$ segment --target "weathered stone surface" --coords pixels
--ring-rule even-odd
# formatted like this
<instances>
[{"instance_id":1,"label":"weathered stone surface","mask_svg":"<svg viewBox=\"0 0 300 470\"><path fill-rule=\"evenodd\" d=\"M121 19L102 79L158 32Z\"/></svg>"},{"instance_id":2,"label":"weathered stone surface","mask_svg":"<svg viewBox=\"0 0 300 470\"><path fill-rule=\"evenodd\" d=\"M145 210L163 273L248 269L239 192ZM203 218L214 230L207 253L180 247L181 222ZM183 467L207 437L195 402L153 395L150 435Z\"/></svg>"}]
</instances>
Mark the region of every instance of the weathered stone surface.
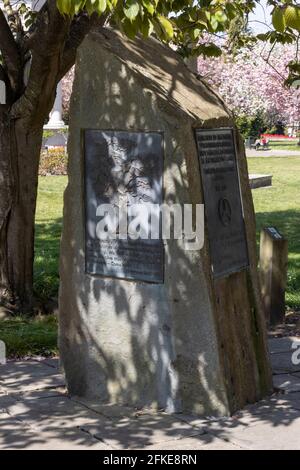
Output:
<instances>
[{"instance_id":1,"label":"weathered stone surface","mask_svg":"<svg viewBox=\"0 0 300 470\"><path fill-rule=\"evenodd\" d=\"M52 427L64 429L66 433L84 425L88 423L106 427L109 420L102 416L62 395L51 397L42 394L38 395L35 393L33 396L29 394L19 397L16 401L5 408L5 411L33 429L39 430Z\"/></svg>"},{"instance_id":2,"label":"weathered stone surface","mask_svg":"<svg viewBox=\"0 0 300 470\"><path fill-rule=\"evenodd\" d=\"M272 366L274 374L291 373L300 372L300 364L294 364L292 360L294 350L289 351L291 352L286 352L278 354L272 354L270 358Z\"/></svg>"},{"instance_id":3,"label":"weathered stone surface","mask_svg":"<svg viewBox=\"0 0 300 470\"><path fill-rule=\"evenodd\" d=\"M300 392L277 394L256 404L248 406L230 418L201 418L192 415L178 414L172 416L150 410L138 410L128 407L102 404L97 401L91 401L84 399L71 399L56 390L48 389L0 395L0 449L50 450L55 449L78 450L82 449L101 450L120 449L183 450L225 450L261 448L273 449L298 449L299 445ZM18 374L19 362L14 362L16 380L22 380L22 373ZM31 369L32 375L35 369Z\"/></svg>"},{"instance_id":4,"label":"weathered stone surface","mask_svg":"<svg viewBox=\"0 0 300 470\"><path fill-rule=\"evenodd\" d=\"M299 344L299 348L300 346L300 338L298 337L284 337L280 338L273 338L268 340L269 352L272 354L277 353L288 352L292 353L293 351L292 346L294 343Z\"/></svg>"},{"instance_id":5,"label":"weathered stone surface","mask_svg":"<svg viewBox=\"0 0 300 470\"><path fill-rule=\"evenodd\" d=\"M181 439L160 443L150 446L145 447L148 450L189 450L189 451L198 450L206 451L211 450L242 450L241 447L233 444L224 440L219 439L212 435L206 434L190 438Z\"/></svg>"},{"instance_id":6,"label":"weathered stone surface","mask_svg":"<svg viewBox=\"0 0 300 470\"><path fill-rule=\"evenodd\" d=\"M147 41L122 39L120 35L107 30L102 33L92 33L84 42L79 52L71 111L69 151L69 183L65 195L64 224L61 257L60 324L60 348L69 391L73 394L105 401L138 406L154 406L172 411L189 410L196 413L222 415L229 413L249 402L253 402L271 390L270 370L267 359L265 329L257 273L254 214L242 141L237 137L237 156L246 224L250 269L217 281L212 281L211 274L209 244L206 238L204 250L186 251L182 240L165 240L164 283L160 285L88 275L85 270L84 203L82 129L102 129L155 131L164 133L165 148L163 181L164 187L164 203L202 203L203 199L197 151L194 133L195 128L234 127L233 120L221 100L189 71L177 54L154 40Z\"/></svg>"},{"instance_id":7,"label":"weathered stone surface","mask_svg":"<svg viewBox=\"0 0 300 470\"><path fill-rule=\"evenodd\" d=\"M120 449L137 449L149 445L153 445L164 442L201 435L204 432L178 420L174 419L170 416L159 414L144 414L134 419L122 418L111 422L95 424L91 423L82 426L82 429L88 432L92 435L103 441L108 445Z\"/></svg>"},{"instance_id":8,"label":"weathered stone surface","mask_svg":"<svg viewBox=\"0 0 300 470\"><path fill-rule=\"evenodd\" d=\"M0 413L0 449L3 450L110 450L111 448L83 431L74 428L67 430L60 427L52 427L48 428L44 427L40 429L33 429L25 423L20 422L17 418L6 413Z\"/></svg>"},{"instance_id":9,"label":"weathered stone surface","mask_svg":"<svg viewBox=\"0 0 300 470\"><path fill-rule=\"evenodd\" d=\"M280 375L275 375L273 378L273 383L275 388L285 391L286 393L293 392L300 392L300 377L295 376L290 374L281 374L283 375L278 374Z\"/></svg>"},{"instance_id":10,"label":"weathered stone surface","mask_svg":"<svg viewBox=\"0 0 300 470\"><path fill-rule=\"evenodd\" d=\"M64 378L55 368L42 363L30 360L31 361L23 361L18 363L18 368L15 367L15 362L9 362L5 365L1 366L0 385L1 389L5 392L9 392L18 393L26 391L50 388L54 388L64 386L65 383Z\"/></svg>"},{"instance_id":11,"label":"weathered stone surface","mask_svg":"<svg viewBox=\"0 0 300 470\"><path fill-rule=\"evenodd\" d=\"M257 450L299 450L300 448L299 428L300 424L300 415L298 412L298 416L294 416L290 421L285 421L286 415L282 414L281 419L276 423L271 420L256 424L255 426L244 427L240 427L225 433L232 444L240 446L246 449Z\"/></svg>"}]
</instances>

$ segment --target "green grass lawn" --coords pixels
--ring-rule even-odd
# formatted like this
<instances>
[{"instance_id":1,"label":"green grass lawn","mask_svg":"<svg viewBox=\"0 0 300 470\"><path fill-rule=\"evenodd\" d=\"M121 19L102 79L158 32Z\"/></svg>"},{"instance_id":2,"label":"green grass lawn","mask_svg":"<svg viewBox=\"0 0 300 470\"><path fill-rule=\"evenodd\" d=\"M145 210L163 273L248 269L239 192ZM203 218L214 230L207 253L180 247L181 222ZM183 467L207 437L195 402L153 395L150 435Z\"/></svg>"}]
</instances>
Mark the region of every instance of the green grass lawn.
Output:
<instances>
[{"instance_id":1,"label":"green grass lawn","mask_svg":"<svg viewBox=\"0 0 300 470\"><path fill-rule=\"evenodd\" d=\"M287 305L292 308L300 309L300 158L296 157L289 157L277 158L264 157L260 158L248 158L249 173L273 174L273 185L271 188L255 189L253 193L257 222L257 241L259 244L259 237L260 229L264 226L272 225L277 227L280 232L288 238L289 246L288 284L286 297Z\"/></svg>"},{"instance_id":2,"label":"green grass lawn","mask_svg":"<svg viewBox=\"0 0 300 470\"><path fill-rule=\"evenodd\" d=\"M38 355L47 356L58 355L57 338L57 318L53 315L46 316L33 318L19 317L15 317L10 320L4 320L0 321L0 339L5 342L7 353L8 358L21 358L21 357Z\"/></svg>"},{"instance_id":3,"label":"green grass lawn","mask_svg":"<svg viewBox=\"0 0 300 470\"><path fill-rule=\"evenodd\" d=\"M269 146L271 149L278 150L292 150L299 151L300 153L300 147L297 143L297 141L293 142L287 141L271 141L269 142Z\"/></svg>"},{"instance_id":4,"label":"green grass lawn","mask_svg":"<svg viewBox=\"0 0 300 470\"><path fill-rule=\"evenodd\" d=\"M67 183L67 177L63 176L50 176L46 177L40 177L39 182L39 186L36 221L35 261L34 270L35 275L34 288L35 292L39 298L44 299L57 296L59 283L58 268L59 248L62 224L63 198L63 193Z\"/></svg>"}]
</instances>

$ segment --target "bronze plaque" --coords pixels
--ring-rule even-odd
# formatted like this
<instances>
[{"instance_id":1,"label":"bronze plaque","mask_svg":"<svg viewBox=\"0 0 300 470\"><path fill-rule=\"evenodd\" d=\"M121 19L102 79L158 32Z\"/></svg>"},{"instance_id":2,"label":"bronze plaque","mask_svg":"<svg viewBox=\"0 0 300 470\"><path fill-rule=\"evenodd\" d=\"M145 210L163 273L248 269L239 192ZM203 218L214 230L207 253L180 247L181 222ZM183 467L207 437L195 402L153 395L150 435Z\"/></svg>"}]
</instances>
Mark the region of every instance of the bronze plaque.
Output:
<instances>
[{"instance_id":1,"label":"bronze plaque","mask_svg":"<svg viewBox=\"0 0 300 470\"><path fill-rule=\"evenodd\" d=\"M221 129L196 130L196 136L203 188L206 219L209 242L213 276L217 278L224 277L248 267L249 263L245 228L236 156L236 152L233 129Z\"/></svg>"},{"instance_id":2,"label":"bronze plaque","mask_svg":"<svg viewBox=\"0 0 300 470\"><path fill-rule=\"evenodd\" d=\"M119 211L122 206L126 205L127 210L134 205L141 204L162 204L163 146L163 134L156 132L137 132L94 130L86 130L84 142L85 150L85 206L86 228L86 272L90 274L157 283L163 283L164 275L164 256L162 240L159 233L158 239L151 239L151 235L146 239L120 239L99 239L97 227L101 219L98 208L103 204L107 204Z\"/></svg>"}]
</instances>

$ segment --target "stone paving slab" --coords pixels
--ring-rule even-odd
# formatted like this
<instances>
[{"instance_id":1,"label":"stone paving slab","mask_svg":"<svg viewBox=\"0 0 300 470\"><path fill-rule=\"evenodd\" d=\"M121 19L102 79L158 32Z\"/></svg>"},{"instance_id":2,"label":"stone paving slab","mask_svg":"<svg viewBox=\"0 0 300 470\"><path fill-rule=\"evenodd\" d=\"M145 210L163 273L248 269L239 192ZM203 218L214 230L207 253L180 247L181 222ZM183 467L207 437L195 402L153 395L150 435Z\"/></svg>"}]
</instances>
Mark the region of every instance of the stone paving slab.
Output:
<instances>
[{"instance_id":1,"label":"stone paving slab","mask_svg":"<svg viewBox=\"0 0 300 470\"><path fill-rule=\"evenodd\" d=\"M109 405L76 397L70 397L66 394L63 377L59 372L57 360L46 362L40 357L30 361L10 362L5 366L0 366L0 449L93 449L98 450L131 449L166 450L257 449L300 449L300 366L298 373L291 365L290 339L281 338L270 341L270 355L275 368L274 385L282 391L273 395L254 405L250 405L230 418L205 418L184 414L169 415L151 410L140 411L126 406Z\"/></svg>"},{"instance_id":2,"label":"stone paving slab","mask_svg":"<svg viewBox=\"0 0 300 470\"><path fill-rule=\"evenodd\" d=\"M68 397L62 395L49 397L46 393L44 398L43 392L41 392L38 398L36 394L34 396L28 395L20 398L7 406L5 410L9 414L33 429L41 430L45 428L49 428L53 427L61 429L63 433L67 433L69 429L78 428L84 425L93 424L98 426L109 427L111 421L104 417L80 405L73 401Z\"/></svg>"},{"instance_id":3,"label":"stone paving slab","mask_svg":"<svg viewBox=\"0 0 300 470\"><path fill-rule=\"evenodd\" d=\"M151 450L164 450L168 451L181 450L186 450L190 451L199 450L203 451L214 450L241 450L243 449L239 446L218 438L212 435L205 434L199 436L165 442L145 447L144 449Z\"/></svg>"},{"instance_id":4,"label":"stone paving slab","mask_svg":"<svg viewBox=\"0 0 300 470\"><path fill-rule=\"evenodd\" d=\"M139 449L147 446L201 435L204 432L199 429L194 428L186 423L184 423L169 415L159 414L144 414L134 419L122 418L117 421L110 422L108 426L102 424L88 424L83 426L82 429L104 442L108 445L116 449Z\"/></svg>"},{"instance_id":5,"label":"stone paving slab","mask_svg":"<svg viewBox=\"0 0 300 470\"><path fill-rule=\"evenodd\" d=\"M286 414L281 415L283 420L274 424L271 419L257 423L256 425L242 428L240 427L230 431L224 430L218 435L226 434L226 438L230 440L231 443L247 449L258 450L300 450L300 412L298 417L294 417L290 422L286 423Z\"/></svg>"},{"instance_id":6,"label":"stone paving slab","mask_svg":"<svg viewBox=\"0 0 300 470\"><path fill-rule=\"evenodd\" d=\"M134 408L128 406L124 406L116 404L108 404L102 403L96 400L88 400L82 397L72 396L72 401L73 401L105 417L113 420L123 418L136 418L141 412ZM151 409L144 412L151 414Z\"/></svg>"},{"instance_id":7,"label":"stone paving slab","mask_svg":"<svg viewBox=\"0 0 300 470\"><path fill-rule=\"evenodd\" d=\"M299 377L295 376L297 375L285 374L280 375L275 375L273 378L273 384L276 389L282 390L286 393L296 392L300 392L300 375Z\"/></svg>"},{"instance_id":8,"label":"stone paving slab","mask_svg":"<svg viewBox=\"0 0 300 470\"><path fill-rule=\"evenodd\" d=\"M269 339L268 343L269 347L269 352L272 354L276 353L289 352L293 352L292 348L292 344L295 343L299 343L300 346L300 338L298 337L283 337L281 338L273 338Z\"/></svg>"},{"instance_id":9,"label":"stone paving slab","mask_svg":"<svg viewBox=\"0 0 300 470\"><path fill-rule=\"evenodd\" d=\"M12 393L19 393L32 390L60 387L65 385L64 377L53 367L48 366L47 364L36 361L23 361L17 362L11 361L4 365L0 365L0 386L2 391Z\"/></svg>"},{"instance_id":10,"label":"stone paving slab","mask_svg":"<svg viewBox=\"0 0 300 470\"><path fill-rule=\"evenodd\" d=\"M290 351L292 352L285 352L278 354L271 354L270 356L271 364L273 369L273 373L275 374L290 373L300 372L300 364L293 364L292 359L292 353L295 351Z\"/></svg>"},{"instance_id":11,"label":"stone paving slab","mask_svg":"<svg viewBox=\"0 0 300 470\"><path fill-rule=\"evenodd\" d=\"M60 367L59 358L46 358L38 356L37 356L33 358L33 360L40 363L54 368L58 370L60 369Z\"/></svg>"},{"instance_id":12,"label":"stone paving slab","mask_svg":"<svg viewBox=\"0 0 300 470\"><path fill-rule=\"evenodd\" d=\"M44 428L35 431L7 413L0 413L0 449L3 450L79 450L111 450L111 448L95 439L91 436L75 428L67 433L58 428Z\"/></svg>"}]
</instances>

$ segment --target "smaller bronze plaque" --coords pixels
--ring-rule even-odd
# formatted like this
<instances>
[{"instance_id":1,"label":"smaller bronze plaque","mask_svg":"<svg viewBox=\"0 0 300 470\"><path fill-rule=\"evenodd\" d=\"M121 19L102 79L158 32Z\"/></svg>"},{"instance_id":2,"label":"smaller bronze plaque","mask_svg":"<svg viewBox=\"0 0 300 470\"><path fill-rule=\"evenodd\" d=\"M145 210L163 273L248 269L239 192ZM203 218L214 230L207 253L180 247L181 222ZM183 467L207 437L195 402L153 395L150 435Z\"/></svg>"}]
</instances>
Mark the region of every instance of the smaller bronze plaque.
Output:
<instances>
[{"instance_id":1,"label":"smaller bronze plaque","mask_svg":"<svg viewBox=\"0 0 300 470\"><path fill-rule=\"evenodd\" d=\"M249 266L247 243L241 197L233 131L232 129L216 129L200 130L196 130L196 136L203 188L206 219L209 241L213 275L215 278L224 277L234 272L239 271Z\"/></svg>"}]
</instances>

